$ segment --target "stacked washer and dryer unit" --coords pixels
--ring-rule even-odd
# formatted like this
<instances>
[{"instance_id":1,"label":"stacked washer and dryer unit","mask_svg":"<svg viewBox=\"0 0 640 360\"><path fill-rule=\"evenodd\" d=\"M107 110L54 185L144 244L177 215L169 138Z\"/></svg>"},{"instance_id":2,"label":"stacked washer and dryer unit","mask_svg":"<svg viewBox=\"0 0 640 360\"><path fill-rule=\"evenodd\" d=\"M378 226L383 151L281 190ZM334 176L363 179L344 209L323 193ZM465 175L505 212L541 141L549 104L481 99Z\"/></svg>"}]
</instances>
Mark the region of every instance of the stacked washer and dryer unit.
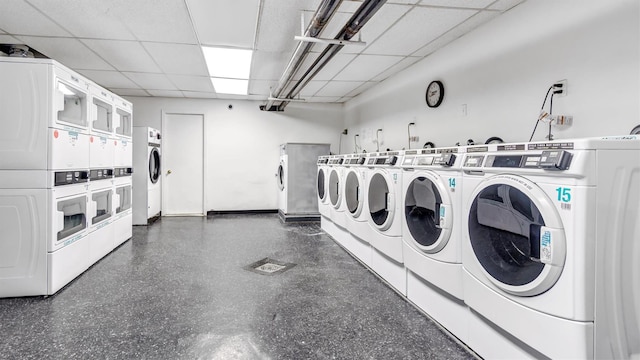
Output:
<instances>
[{"instance_id":1,"label":"stacked washer and dryer unit","mask_svg":"<svg viewBox=\"0 0 640 360\"><path fill-rule=\"evenodd\" d=\"M116 147L126 142L119 155L121 177L125 178L131 174L131 104L99 87L95 84L53 60L42 59L0 58L0 101L3 112L0 121L3 130L0 136L0 227L3 233L0 243L0 297L52 295L117 246L131 237L131 186L123 179L118 182L114 179Z\"/></svg>"},{"instance_id":2,"label":"stacked washer and dryer unit","mask_svg":"<svg viewBox=\"0 0 640 360\"><path fill-rule=\"evenodd\" d=\"M134 198L133 205L133 225L147 225L151 224L160 218L161 214L162 193L161 184L161 149L162 137L160 131L154 128L146 127L133 127L134 146L133 151L133 166L134 170L133 177Z\"/></svg>"},{"instance_id":3,"label":"stacked washer and dryer unit","mask_svg":"<svg viewBox=\"0 0 640 360\"><path fill-rule=\"evenodd\" d=\"M640 220L640 136L626 136L542 142L412 150L398 156L403 172L397 176L403 184L400 189L388 185L393 166L383 175L376 166L389 162L387 154L368 154L367 168L357 178L357 168L346 172L344 195L348 215L346 229L363 244L370 244L370 252L348 250L401 293L392 270L402 267L406 272L406 297L484 358L634 358L640 355L640 283L638 227ZM396 232L382 233L386 219L392 216L398 191L401 195L402 260L398 261L393 245ZM358 226L358 207L366 206L368 233ZM322 229L335 229L339 226L325 226L332 221L327 217ZM362 200L362 191L369 194ZM376 256L385 260L376 262Z\"/></svg>"}]
</instances>

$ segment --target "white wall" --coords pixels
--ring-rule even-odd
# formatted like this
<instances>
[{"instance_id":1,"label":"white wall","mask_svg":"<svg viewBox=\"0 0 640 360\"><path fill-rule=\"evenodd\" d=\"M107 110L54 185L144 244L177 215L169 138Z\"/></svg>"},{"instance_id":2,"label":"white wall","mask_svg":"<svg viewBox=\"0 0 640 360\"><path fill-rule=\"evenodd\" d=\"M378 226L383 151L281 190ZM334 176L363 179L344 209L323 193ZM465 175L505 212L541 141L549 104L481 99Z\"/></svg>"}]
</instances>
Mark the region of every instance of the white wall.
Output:
<instances>
[{"instance_id":1,"label":"white wall","mask_svg":"<svg viewBox=\"0 0 640 360\"><path fill-rule=\"evenodd\" d=\"M359 134L362 147L368 151L375 151L375 133L377 128L383 128L381 149L399 149L408 147L407 124L413 121L412 135L420 135L420 142L412 143L412 147L422 147L425 141L432 141L438 146L448 146L471 139L483 142L491 136L498 136L507 141L527 141L531 134L547 89L555 80L568 79L568 96L554 98L554 114L574 115L574 125L568 128L552 130L556 139L629 133L632 128L640 123L640 55L639 2L635 0L529 0L510 11L462 37L394 77L345 104L345 123L351 134ZM424 97L427 84L435 78L444 82L446 95L443 104L435 110L426 106ZM533 140L543 140L547 132L546 126L540 126ZM347 136L343 149L353 150L353 136ZM461 105L467 104L467 116L462 116Z\"/></svg>"},{"instance_id":2,"label":"white wall","mask_svg":"<svg viewBox=\"0 0 640 360\"><path fill-rule=\"evenodd\" d=\"M279 145L287 142L330 143L332 152L337 152L340 134L343 129L342 105L312 104L289 104L284 112L264 112L259 110L260 102L237 100L183 99L136 97L127 97L133 102L134 114L134 126L149 126L161 129L162 113L175 113L204 114L205 128L205 207L206 211L277 209L277 187L275 175L279 162ZM233 110L228 109L229 104L233 104Z\"/></svg>"}]
</instances>

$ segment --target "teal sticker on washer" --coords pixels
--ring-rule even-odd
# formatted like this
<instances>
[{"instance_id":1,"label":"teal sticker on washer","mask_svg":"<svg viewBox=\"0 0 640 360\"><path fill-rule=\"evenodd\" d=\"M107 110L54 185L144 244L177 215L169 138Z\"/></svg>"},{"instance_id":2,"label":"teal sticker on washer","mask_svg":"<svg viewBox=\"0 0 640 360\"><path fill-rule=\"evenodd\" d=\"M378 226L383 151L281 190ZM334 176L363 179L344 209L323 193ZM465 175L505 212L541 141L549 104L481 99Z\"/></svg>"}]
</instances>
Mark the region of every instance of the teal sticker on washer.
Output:
<instances>
[{"instance_id":1,"label":"teal sticker on washer","mask_svg":"<svg viewBox=\"0 0 640 360\"><path fill-rule=\"evenodd\" d=\"M551 232L547 230L541 234L540 247L540 260L543 262L551 262L552 254L551 243L552 239L551 238Z\"/></svg>"}]
</instances>

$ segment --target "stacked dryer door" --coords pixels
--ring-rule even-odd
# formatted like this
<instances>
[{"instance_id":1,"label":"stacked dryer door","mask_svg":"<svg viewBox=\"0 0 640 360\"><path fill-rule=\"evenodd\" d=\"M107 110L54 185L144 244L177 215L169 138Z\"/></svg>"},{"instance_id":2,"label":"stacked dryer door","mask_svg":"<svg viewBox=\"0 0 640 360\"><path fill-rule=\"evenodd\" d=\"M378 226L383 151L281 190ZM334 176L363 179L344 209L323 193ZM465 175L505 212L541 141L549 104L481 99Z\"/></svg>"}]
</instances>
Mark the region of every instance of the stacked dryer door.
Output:
<instances>
[{"instance_id":1,"label":"stacked dryer door","mask_svg":"<svg viewBox=\"0 0 640 360\"><path fill-rule=\"evenodd\" d=\"M329 144L288 143L280 145L280 159L276 174L276 179L278 195L278 206L280 219L285 222L292 221L299 221L320 220L317 190L317 164L318 156L329 154Z\"/></svg>"},{"instance_id":2,"label":"stacked dryer door","mask_svg":"<svg viewBox=\"0 0 640 360\"><path fill-rule=\"evenodd\" d=\"M133 225L148 225L161 216L161 136L159 130L147 127L133 127L133 143L134 141L133 158Z\"/></svg>"}]
</instances>

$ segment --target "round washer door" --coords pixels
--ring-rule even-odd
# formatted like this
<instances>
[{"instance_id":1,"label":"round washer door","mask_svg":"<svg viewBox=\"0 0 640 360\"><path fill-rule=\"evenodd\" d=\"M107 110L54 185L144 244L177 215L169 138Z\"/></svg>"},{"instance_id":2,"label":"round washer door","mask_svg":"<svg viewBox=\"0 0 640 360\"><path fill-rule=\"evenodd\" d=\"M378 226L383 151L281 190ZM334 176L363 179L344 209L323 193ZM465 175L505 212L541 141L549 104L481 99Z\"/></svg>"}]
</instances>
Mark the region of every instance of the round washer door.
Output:
<instances>
[{"instance_id":1,"label":"round washer door","mask_svg":"<svg viewBox=\"0 0 640 360\"><path fill-rule=\"evenodd\" d=\"M156 184L160 177L161 168L160 165L160 155L159 151L157 147L152 147L149 157L149 178L152 184Z\"/></svg>"},{"instance_id":2,"label":"round washer door","mask_svg":"<svg viewBox=\"0 0 640 360\"><path fill-rule=\"evenodd\" d=\"M553 286L562 272L566 255L566 241L560 216L546 193L535 184L527 179L513 175L496 175L482 182L473 193L468 216L468 232L470 243L476 258L484 270L486 276L499 288L511 294L522 296L533 296L545 292Z\"/></svg>"},{"instance_id":3,"label":"round washer door","mask_svg":"<svg viewBox=\"0 0 640 360\"><path fill-rule=\"evenodd\" d=\"M350 214L355 217L359 216L361 212L363 207L363 203L362 186L361 187L359 176L356 170L352 170L347 173L345 181L345 200L347 208Z\"/></svg>"},{"instance_id":4,"label":"round washer door","mask_svg":"<svg viewBox=\"0 0 640 360\"><path fill-rule=\"evenodd\" d=\"M284 190L285 173L284 168L284 164L282 163L280 163L278 168L277 171L277 178L278 186L280 190Z\"/></svg>"},{"instance_id":5,"label":"round washer door","mask_svg":"<svg viewBox=\"0 0 640 360\"><path fill-rule=\"evenodd\" d=\"M319 199L323 202L326 200L326 182L325 169L321 168L319 170L318 168L317 179L317 194Z\"/></svg>"},{"instance_id":6,"label":"round washer door","mask_svg":"<svg viewBox=\"0 0 640 360\"><path fill-rule=\"evenodd\" d=\"M427 253L436 253L445 247L449 240L452 231L453 217L451 202L449 194L444 186L442 181L437 175L430 172L423 172L413 177L406 190L404 211L406 224L410 234L409 238L417 248Z\"/></svg>"},{"instance_id":7,"label":"round washer door","mask_svg":"<svg viewBox=\"0 0 640 360\"><path fill-rule=\"evenodd\" d=\"M340 187L340 177L337 169L333 167L330 171L329 180L329 198L331 203L336 210L340 205L341 198Z\"/></svg>"},{"instance_id":8,"label":"round washer door","mask_svg":"<svg viewBox=\"0 0 640 360\"><path fill-rule=\"evenodd\" d=\"M375 227L382 231L384 231L390 228L392 224L394 215L394 198L390 188L390 183L384 175L380 172L376 172L371 175L368 187L368 205L370 217L372 222Z\"/></svg>"}]
</instances>

